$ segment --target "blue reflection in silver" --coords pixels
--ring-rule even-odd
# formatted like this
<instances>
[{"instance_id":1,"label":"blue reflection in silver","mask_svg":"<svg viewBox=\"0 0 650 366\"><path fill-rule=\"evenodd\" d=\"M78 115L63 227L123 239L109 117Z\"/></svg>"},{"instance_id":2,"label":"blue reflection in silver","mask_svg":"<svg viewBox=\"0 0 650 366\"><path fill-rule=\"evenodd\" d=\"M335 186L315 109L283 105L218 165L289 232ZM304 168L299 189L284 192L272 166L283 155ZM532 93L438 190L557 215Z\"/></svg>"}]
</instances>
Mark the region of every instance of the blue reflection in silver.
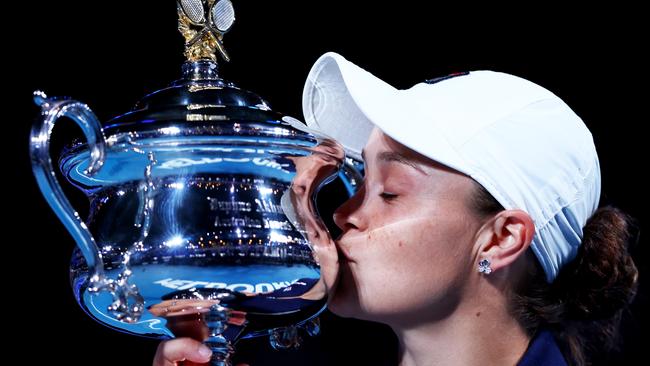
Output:
<instances>
[{"instance_id":1,"label":"blue reflection in silver","mask_svg":"<svg viewBox=\"0 0 650 366\"><path fill-rule=\"evenodd\" d=\"M331 240L316 210L315 198L320 188L339 175L351 195L361 180L358 163L345 158L343 148L336 142L308 128L295 119L274 112L265 100L220 78L214 59L189 60L183 67L183 78L143 98L131 111L107 122L103 128L87 105L67 98L50 98L38 91L33 98L41 108L41 118L34 123L30 138L30 151L35 178L43 195L78 245L71 260L71 283L79 304L90 316L108 326L132 334L160 338L190 336L205 342L215 351L212 365L227 365L232 346L239 339L270 334L273 347L294 347L299 328L311 334L319 329L316 317L324 308L328 295L312 248L320 240ZM66 180L86 194L90 202L89 216L83 220L70 204L59 183L49 153L51 133L58 118L67 116L81 127L87 142L69 144L61 155L59 167ZM183 3L187 9L198 9L208 3L198 0Z\"/></svg>"}]
</instances>

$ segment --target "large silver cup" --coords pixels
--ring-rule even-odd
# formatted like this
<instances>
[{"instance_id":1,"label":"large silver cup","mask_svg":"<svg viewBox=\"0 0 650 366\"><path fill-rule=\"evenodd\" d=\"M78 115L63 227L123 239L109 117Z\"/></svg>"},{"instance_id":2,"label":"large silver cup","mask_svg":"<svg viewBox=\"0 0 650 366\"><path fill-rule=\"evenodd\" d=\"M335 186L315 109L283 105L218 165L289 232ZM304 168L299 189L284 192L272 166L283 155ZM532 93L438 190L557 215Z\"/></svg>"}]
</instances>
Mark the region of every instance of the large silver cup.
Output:
<instances>
[{"instance_id":1,"label":"large silver cup","mask_svg":"<svg viewBox=\"0 0 650 366\"><path fill-rule=\"evenodd\" d=\"M30 143L33 171L43 195L77 243L71 264L71 281L78 303L91 317L110 327L133 334L159 338L189 336L204 342L214 350L212 365L229 365L236 340L268 334L274 347L295 347L302 333L318 333L317 315L325 308L327 293L314 249L333 243L317 212L315 198L321 186L340 176L351 194L360 178L354 161L345 158L344 150L337 142L305 127L301 122L272 111L265 100L218 77L216 58L206 56L197 44L211 44L227 58L221 41L226 21L215 18L200 25L198 12L191 22L187 12L202 9L213 15L217 6L229 10L230 1L179 1L180 29L186 33L188 61L183 65L183 78L141 100L132 111L101 125L87 106L74 100L47 97L43 92L35 92L35 101L42 107L42 115L33 126ZM87 141L71 144L62 154L58 167L65 178L89 197L90 215L83 220L70 204L57 180L49 152L52 128L61 116L74 120L84 132Z\"/></svg>"}]
</instances>

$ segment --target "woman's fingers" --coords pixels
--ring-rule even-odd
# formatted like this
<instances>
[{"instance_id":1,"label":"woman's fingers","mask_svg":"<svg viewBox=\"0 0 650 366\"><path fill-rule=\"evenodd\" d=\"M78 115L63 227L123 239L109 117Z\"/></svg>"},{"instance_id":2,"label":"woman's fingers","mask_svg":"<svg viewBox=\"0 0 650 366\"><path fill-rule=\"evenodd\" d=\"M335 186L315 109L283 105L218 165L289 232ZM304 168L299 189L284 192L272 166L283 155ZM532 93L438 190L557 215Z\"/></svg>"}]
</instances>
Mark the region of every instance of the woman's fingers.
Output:
<instances>
[{"instance_id":1,"label":"woman's fingers","mask_svg":"<svg viewBox=\"0 0 650 366\"><path fill-rule=\"evenodd\" d=\"M205 363L209 362L212 353L210 349L200 342L189 338L179 338L161 342L156 352L153 363L153 366L176 366L178 361L190 361L196 363Z\"/></svg>"}]
</instances>

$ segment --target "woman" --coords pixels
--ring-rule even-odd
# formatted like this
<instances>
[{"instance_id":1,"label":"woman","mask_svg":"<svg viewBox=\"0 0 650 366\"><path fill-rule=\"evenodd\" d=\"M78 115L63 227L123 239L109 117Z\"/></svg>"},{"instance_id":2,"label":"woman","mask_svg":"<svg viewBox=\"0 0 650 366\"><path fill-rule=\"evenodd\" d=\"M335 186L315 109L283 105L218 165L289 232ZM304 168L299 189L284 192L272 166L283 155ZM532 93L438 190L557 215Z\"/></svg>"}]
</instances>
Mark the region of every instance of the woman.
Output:
<instances>
[{"instance_id":1,"label":"woman","mask_svg":"<svg viewBox=\"0 0 650 366\"><path fill-rule=\"evenodd\" d=\"M318 60L309 74L302 101L307 123L341 141L351 156L365 160L365 178L357 193L336 211L334 217L343 234L335 241L315 243L329 297L328 307L335 314L389 324L399 338L400 365L584 365L592 352L612 345L622 310L634 297L638 273L626 249L630 219L614 207L599 207L601 172L592 136L578 116L555 95L534 83L508 74L485 71L455 74L421 83L407 90L398 90L334 53L327 53ZM184 338L161 343L154 365L169 365L180 359L203 361L198 355L199 344Z\"/></svg>"}]
</instances>

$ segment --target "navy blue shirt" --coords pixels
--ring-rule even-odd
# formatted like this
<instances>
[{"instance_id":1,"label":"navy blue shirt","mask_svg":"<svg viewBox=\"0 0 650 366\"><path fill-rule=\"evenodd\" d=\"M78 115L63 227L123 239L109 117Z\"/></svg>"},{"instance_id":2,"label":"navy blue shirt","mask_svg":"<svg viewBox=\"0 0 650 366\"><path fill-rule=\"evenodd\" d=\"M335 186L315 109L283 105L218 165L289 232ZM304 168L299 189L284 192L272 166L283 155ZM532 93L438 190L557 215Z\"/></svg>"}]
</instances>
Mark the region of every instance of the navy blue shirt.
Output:
<instances>
[{"instance_id":1,"label":"navy blue shirt","mask_svg":"<svg viewBox=\"0 0 650 366\"><path fill-rule=\"evenodd\" d=\"M518 366L568 366L568 364L564 358L552 333L547 330L540 330L531 341L526 351L517 365Z\"/></svg>"}]
</instances>

